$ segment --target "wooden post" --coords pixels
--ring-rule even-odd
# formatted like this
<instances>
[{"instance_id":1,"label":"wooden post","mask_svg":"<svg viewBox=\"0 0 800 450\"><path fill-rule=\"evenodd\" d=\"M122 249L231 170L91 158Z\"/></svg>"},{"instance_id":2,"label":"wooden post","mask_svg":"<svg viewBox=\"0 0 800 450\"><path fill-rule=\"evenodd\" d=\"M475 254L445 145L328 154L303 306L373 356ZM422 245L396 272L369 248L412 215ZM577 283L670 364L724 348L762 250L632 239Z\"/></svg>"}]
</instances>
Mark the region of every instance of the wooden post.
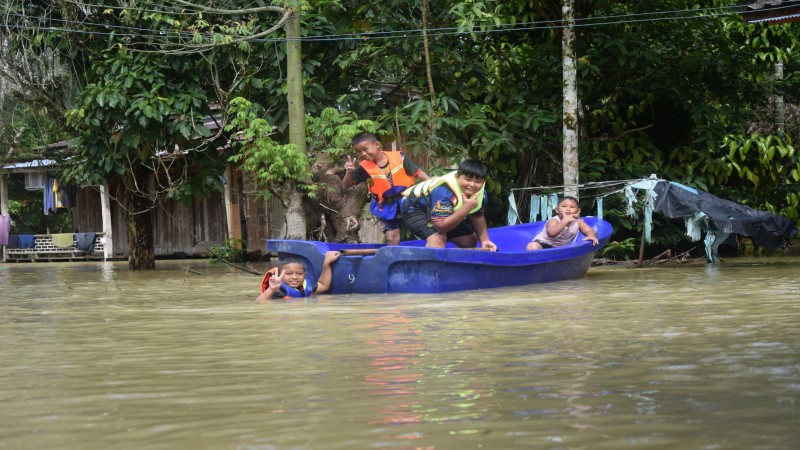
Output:
<instances>
[{"instance_id":1,"label":"wooden post","mask_svg":"<svg viewBox=\"0 0 800 450\"><path fill-rule=\"evenodd\" d=\"M640 246L639 257L638 261L637 268L641 268L643 266L645 247L645 242L646 232L645 234L646 229L643 227L642 235L641 240Z\"/></svg>"},{"instance_id":2,"label":"wooden post","mask_svg":"<svg viewBox=\"0 0 800 450\"><path fill-rule=\"evenodd\" d=\"M107 183L99 186L101 201L102 231L104 235L104 260L107 260L113 257L114 246L112 221L111 220L110 197Z\"/></svg>"},{"instance_id":3,"label":"wooden post","mask_svg":"<svg viewBox=\"0 0 800 450\"><path fill-rule=\"evenodd\" d=\"M7 175L0 172L0 215L9 215L8 196ZM4 263L7 259L7 250L5 245L2 245L2 260Z\"/></svg>"},{"instance_id":4,"label":"wooden post","mask_svg":"<svg viewBox=\"0 0 800 450\"><path fill-rule=\"evenodd\" d=\"M228 239L234 239L233 230L233 216L232 207L231 186L233 181L232 178L232 169L228 164L224 172L225 183L224 190L224 201L226 214L227 232Z\"/></svg>"}]
</instances>

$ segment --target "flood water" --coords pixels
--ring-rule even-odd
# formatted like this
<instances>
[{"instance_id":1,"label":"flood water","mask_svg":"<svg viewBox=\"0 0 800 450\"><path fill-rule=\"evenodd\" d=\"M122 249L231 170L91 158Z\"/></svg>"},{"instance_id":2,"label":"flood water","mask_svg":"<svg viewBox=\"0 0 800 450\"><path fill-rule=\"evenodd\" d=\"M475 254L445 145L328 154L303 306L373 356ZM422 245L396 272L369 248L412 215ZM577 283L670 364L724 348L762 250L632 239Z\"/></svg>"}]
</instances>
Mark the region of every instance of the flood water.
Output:
<instances>
[{"instance_id":1,"label":"flood water","mask_svg":"<svg viewBox=\"0 0 800 450\"><path fill-rule=\"evenodd\" d=\"M800 437L800 257L766 259L729 259L717 267L698 263L643 268L592 267L583 279L515 288L433 295L414 294L329 296L289 303L255 304L260 278L245 272L203 261L159 261L155 272L129 272L124 262L0 264L0 449L368 449L797 449Z\"/></svg>"}]
</instances>

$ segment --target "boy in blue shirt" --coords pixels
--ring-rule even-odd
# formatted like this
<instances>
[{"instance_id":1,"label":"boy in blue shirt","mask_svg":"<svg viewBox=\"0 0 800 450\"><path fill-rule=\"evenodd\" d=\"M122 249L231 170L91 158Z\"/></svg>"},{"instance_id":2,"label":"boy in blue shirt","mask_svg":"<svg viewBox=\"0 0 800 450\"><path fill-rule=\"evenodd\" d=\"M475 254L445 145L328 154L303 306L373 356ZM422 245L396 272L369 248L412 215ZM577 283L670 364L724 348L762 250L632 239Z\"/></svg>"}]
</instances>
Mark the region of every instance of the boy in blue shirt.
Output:
<instances>
[{"instance_id":1,"label":"boy in blue shirt","mask_svg":"<svg viewBox=\"0 0 800 450\"><path fill-rule=\"evenodd\" d=\"M485 250L496 251L498 247L489 239L488 228L483 214L488 200L485 191L487 166L479 160L465 160L459 166L458 170L439 177L435 177L418 184L404 191L400 206L400 216L403 222L417 237L426 241L426 247L444 248L448 241L462 248L475 248L478 243Z\"/></svg>"}]
</instances>

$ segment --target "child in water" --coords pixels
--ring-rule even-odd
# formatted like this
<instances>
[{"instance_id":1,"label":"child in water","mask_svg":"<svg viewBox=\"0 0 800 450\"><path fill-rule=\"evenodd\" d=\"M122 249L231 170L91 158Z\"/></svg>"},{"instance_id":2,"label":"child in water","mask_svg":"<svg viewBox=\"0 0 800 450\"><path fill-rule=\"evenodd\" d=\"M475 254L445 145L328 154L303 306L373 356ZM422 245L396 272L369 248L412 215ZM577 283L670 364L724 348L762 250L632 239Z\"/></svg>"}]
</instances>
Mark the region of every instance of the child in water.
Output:
<instances>
[{"instance_id":1,"label":"child in water","mask_svg":"<svg viewBox=\"0 0 800 450\"><path fill-rule=\"evenodd\" d=\"M340 253L335 251L328 251L325 256L322 271L319 278L316 282L307 278L305 268L302 262L295 258L286 258L279 261L277 267L266 273L262 282L262 291L255 301L263 304L276 299L309 297L313 294L320 294L329 291L332 278L331 264L340 258Z\"/></svg>"},{"instance_id":2,"label":"child in water","mask_svg":"<svg viewBox=\"0 0 800 450\"><path fill-rule=\"evenodd\" d=\"M564 196L560 201L556 209L557 216L550 218L547 222L543 231L536 235L532 241L528 243L526 249L531 251L563 246L571 243L579 231L583 233L585 237L584 240L591 240L594 245L598 245L598 241L595 231L579 217L581 211L577 199L569 196Z\"/></svg>"}]
</instances>

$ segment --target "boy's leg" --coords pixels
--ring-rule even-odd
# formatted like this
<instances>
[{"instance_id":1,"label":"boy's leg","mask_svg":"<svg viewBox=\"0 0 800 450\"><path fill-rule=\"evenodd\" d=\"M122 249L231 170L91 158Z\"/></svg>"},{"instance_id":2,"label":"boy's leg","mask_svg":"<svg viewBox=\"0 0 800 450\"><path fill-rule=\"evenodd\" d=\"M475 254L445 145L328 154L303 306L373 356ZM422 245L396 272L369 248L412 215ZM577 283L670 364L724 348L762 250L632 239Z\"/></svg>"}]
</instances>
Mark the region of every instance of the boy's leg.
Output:
<instances>
[{"instance_id":1,"label":"boy's leg","mask_svg":"<svg viewBox=\"0 0 800 450\"><path fill-rule=\"evenodd\" d=\"M454 229L447 233L447 240L454 243L457 246L461 248L475 248L478 242L478 238L470 224L465 220L458 225Z\"/></svg>"},{"instance_id":2,"label":"boy's leg","mask_svg":"<svg viewBox=\"0 0 800 450\"><path fill-rule=\"evenodd\" d=\"M451 238L450 241L457 245L458 247L463 248L475 248L477 244L478 240L476 235L473 233L469 235L458 236L460 237Z\"/></svg>"},{"instance_id":3,"label":"boy's leg","mask_svg":"<svg viewBox=\"0 0 800 450\"><path fill-rule=\"evenodd\" d=\"M527 244L526 249L526 250L530 251L539 250L543 249L542 245L538 242L534 241L532 241Z\"/></svg>"},{"instance_id":4,"label":"boy's leg","mask_svg":"<svg viewBox=\"0 0 800 450\"><path fill-rule=\"evenodd\" d=\"M382 230L385 234L387 245L398 245L400 241L401 236L400 229L400 219L387 220L381 219L380 222L382 226Z\"/></svg>"},{"instance_id":5,"label":"boy's leg","mask_svg":"<svg viewBox=\"0 0 800 450\"><path fill-rule=\"evenodd\" d=\"M444 247L446 240L446 236L442 233L437 233L426 211L413 211L415 212L401 214L402 223L418 238L426 241L426 246ZM440 236L435 235L440 234Z\"/></svg>"},{"instance_id":6,"label":"boy's leg","mask_svg":"<svg viewBox=\"0 0 800 450\"><path fill-rule=\"evenodd\" d=\"M435 232L426 238L426 247L437 248L445 248L447 241L447 237L446 233Z\"/></svg>"}]
</instances>

